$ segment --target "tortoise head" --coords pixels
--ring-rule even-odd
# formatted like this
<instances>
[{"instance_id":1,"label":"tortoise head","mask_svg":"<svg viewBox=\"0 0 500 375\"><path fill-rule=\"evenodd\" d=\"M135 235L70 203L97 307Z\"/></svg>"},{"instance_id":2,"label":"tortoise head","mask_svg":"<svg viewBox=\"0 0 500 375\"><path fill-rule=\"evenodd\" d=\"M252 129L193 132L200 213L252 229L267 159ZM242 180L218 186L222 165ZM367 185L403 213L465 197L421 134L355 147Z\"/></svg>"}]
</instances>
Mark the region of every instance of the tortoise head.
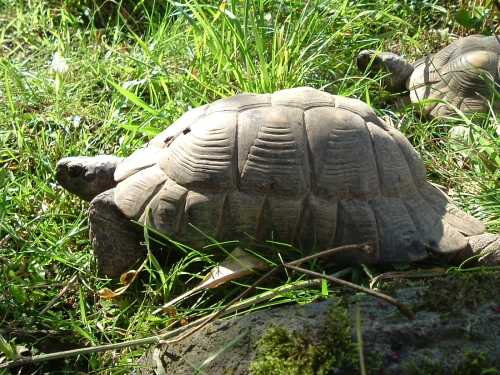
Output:
<instances>
[{"instance_id":1,"label":"tortoise head","mask_svg":"<svg viewBox=\"0 0 500 375\"><path fill-rule=\"evenodd\" d=\"M116 167L125 159L107 155L101 155L94 157L70 157L62 159L58 162L55 176L60 185L70 192L87 201L91 201L96 196L101 193L110 189L114 188L117 184L114 179L114 174Z\"/></svg>"},{"instance_id":2,"label":"tortoise head","mask_svg":"<svg viewBox=\"0 0 500 375\"><path fill-rule=\"evenodd\" d=\"M364 72L366 71L370 77L374 77L381 71L389 74L383 78L383 83L387 90L394 93L404 92L408 89L407 82L414 70L413 66L407 61L398 55L388 52L378 52L371 50L362 50L357 56L357 65L360 70Z\"/></svg>"}]
</instances>

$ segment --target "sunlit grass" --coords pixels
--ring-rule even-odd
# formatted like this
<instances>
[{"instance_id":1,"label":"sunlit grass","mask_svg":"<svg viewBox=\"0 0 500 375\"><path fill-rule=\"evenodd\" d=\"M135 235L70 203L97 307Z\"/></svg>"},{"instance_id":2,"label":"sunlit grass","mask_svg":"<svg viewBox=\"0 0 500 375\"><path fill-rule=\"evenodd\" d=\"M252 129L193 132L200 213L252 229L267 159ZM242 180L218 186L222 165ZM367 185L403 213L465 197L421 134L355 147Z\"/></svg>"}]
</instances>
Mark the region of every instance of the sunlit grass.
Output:
<instances>
[{"instance_id":1,"label":"sunlit grass","mask_svg":"<svg viewBox=\"0 0 500 375\"><path fill-rule=\"evenodd\" d=\"M115 287L117 283L97 278L88 240L87 205L58 186L53 175L56 161L65 156L110 153L127 156L189 109L220 98L247 91L263 93L296 86L309 85L332 93L361 98L384 113L388 96L380 91L375 81L364 78L355 68L354 56L362 48L395 49L410 56L422 54L422 49L435 48L448 41L428 31L438 23L445 29L446 14L441 7L431 2L409 6L394 2L376 3L327 0L317 2L248 0L179 2L166 7L163 14L152 12L141 2L140 22L129 22L122 13L116 12L106 19L105 9L93 3L2 0L0 4L1 41L0 60L0 250L1 277L0 310L3 327L75 330L71 340L95 345L141 337L169 328L181 319L190 321L220 308L259 276L253 276L233 282L218 290L202 291L184 301L173 314L151 315L152 311L199 282L205 273L222 258L211 255L209 249L198 251L164 240L172 255L151 263L123 298L110 301L99 300L94 292L104 286ZM407 134L424 158L433 180L458 192L461 206L485 218L495 216L498 208L496 169L487 166L498 162L489 147L498 148L492 130L497 126L493 118L487 119L486 126L475 129L474 143L458 150L448 142L451 125L421 121L409 110L402 115L388 109L385 113ZM77 368L67 365L66 372L123 373L145 348L95 355L79 359ZM246 310L292 302L305 303L325 294L320 286L302 290L292 290ZM269 243L257 248L274 264L303 254L300 249ZM257 291L262 293L305 279L284 272ZM69 71L57 73L50 67L55 51L64 57ZM76 280L64 295L48 311L40 313L75 275ZM367 282L366 273L378 271L357 267L351 277L357 282ZM335 272L320 263L314 263L316 271ZM233 244L215 244L230 252ZM485 164L479 154L491 159ZM98 10L93 21L91 10ZM463 186L475 183L470 190Z\"/></svg>"}]
</instances>

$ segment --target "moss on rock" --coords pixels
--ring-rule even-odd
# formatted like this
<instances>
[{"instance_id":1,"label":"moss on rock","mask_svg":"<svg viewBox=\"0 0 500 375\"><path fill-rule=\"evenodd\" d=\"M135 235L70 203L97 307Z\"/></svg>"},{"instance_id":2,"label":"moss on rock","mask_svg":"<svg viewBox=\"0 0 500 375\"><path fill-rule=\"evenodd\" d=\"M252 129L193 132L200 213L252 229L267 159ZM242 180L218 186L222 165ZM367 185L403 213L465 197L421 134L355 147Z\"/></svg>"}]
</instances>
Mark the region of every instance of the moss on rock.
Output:
<instances>
[{"instance_id":1,"label":"moss on rock","mask_svg":"<svg viewBox=\"0 0 500 375\"><path fill-rule=\"evenodd\" d=\"M451 272L445 277L430 278L415 281L407 279L394 280L383 288L383 291L389 294L395 290L402 288L415 287L423 287L421 291L417 294L420 300L412 306L414 312L425 310L440 312L445 315L458 313L463 308L473 309L489 300L495 300L500 304L500 296L499 292L500 284L500 270L475 270L474 272L466 271L455 271Z\"/></svg>"},{"instance_id":2,"label":"moss on rock","mask_svg":"<svg viewBox=\"0 0 500 375\"><path fill-rule=\"evenodd\" d=\"M463 364L451 370L450 375L474 375L499 374L500 370L496 367L491 365L483 353L479 353L472 351L464 351L464 355ZM418 363L415 361L404 364L405 372L409 375L441 375L445 374L445 370L443 369L443 365L441 361L433 361L426 358L423 363Z\"/></svg>"},{"instance_id":3,"label":"moss on rock","mask_svg":"<svg viewBox=\"0 0 500 375\"><path fill-rule=\"evenodd\" d=\"M345 375L350 374L359 374L359 358L358 343L353 341L350 334L352 321L349 317L348 310L339 303L335 303L329 311L326 323L324 336L321 341L314 341L310 339L307 330L297 333L291 333L283 327L273 327L255 344L258 349L257 359L251 364L251 375L265 375L269 374L282 375L325 375L336 373ZM369 353L364 360L368 368L379 370L380 362L376 356Z\"/></svg>"}]
</instances>

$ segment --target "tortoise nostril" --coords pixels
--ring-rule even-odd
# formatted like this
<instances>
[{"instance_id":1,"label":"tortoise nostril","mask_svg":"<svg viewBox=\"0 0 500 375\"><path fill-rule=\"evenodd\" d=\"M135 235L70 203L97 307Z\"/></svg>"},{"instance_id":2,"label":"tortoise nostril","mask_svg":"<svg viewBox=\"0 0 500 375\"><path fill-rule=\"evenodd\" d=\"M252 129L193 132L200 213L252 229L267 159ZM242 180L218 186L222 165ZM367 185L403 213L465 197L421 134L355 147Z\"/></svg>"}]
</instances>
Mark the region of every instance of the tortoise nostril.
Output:
<instances>
[{"instance_id":1,"label":"tortoise nostril","mask_svg":"<svg viewBox=\"0 0 500 375\"><path fill-rule=\"evenodd\" d=\"M68 167L68 175L71 177L77 177L81 174L83 170L84 169L77 165L73 165Z\"/></svg>"}]
</instances>

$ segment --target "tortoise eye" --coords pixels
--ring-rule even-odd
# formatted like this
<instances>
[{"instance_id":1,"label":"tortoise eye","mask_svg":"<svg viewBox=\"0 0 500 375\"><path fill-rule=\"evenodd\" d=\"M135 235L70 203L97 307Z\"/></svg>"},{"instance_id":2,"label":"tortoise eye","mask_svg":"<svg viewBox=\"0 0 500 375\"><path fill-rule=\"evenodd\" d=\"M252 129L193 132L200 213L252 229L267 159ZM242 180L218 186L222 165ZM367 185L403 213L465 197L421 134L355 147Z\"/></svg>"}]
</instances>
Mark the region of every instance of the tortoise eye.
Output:
<instances>
[{"instance_id":1,"label":"tortoise eye","mask_svg":"<svg viewBox=\"0 0 500 375\"><path fill-rule=\"evenodd\" d=\"M80 168L82 167L75 165L73 165L68 167L68 175L71 177L77 177L82 173L83 169L84 168Z\"/></svg>"}]
</instances>

